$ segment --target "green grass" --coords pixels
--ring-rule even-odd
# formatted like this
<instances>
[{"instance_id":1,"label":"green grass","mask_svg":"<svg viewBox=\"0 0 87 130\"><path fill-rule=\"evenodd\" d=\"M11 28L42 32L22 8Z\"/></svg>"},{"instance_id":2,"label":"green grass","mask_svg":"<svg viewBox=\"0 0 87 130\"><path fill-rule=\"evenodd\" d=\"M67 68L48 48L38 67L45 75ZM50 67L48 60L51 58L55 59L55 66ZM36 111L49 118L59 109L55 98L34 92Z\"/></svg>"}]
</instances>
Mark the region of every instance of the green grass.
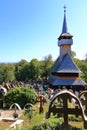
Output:
<instances>
[{"instance_id":1,"label":"green grass","mask_svg":"<svg viewBox=\"0 0 87 130\"><path fill-rule=\"evenodd\" d=\"M44 129L49 130L59 130L60 126L63 122L63 118L62 117L58 117L58 116L56 113L55 117L52 113L49 119L46 119L45 117L47 110L48 112L48 107L46 104L44 107L44 112L40 114L39 113L39 106L35 105L34 107L35 111L33 111L31 120L29 117L29 113L30 115L29 111L23 113L23 114L20 118L24 120L24 125L22 129L20 130L46 130ZM83 122L81 117L78 117L78 118L73 115L69 115L69 124L73 127L72 130L84 130L83 126ZM3 128L1 129L0 127L0 130L3 130Z\"/></svg>"},{"instance_id":2,"label":"green grass","mask_svg":"<svg viewBox=\"0 0 87 130\"><path fill-rule=\"evenodd\" d=\"M44 106L44 112L41 114L39 114L39 108L36 108L36 111L35 111L33 116L31 120L30 120L28 116L29 114L28 112L27 114L22 116L22 117L25 121L24 126L25 129L23 129L24 130L26 129L26 130L33 130L33 127L35 130L37 130L36 127L38 126L39 129L38 130L42 130L44 130L40 128L42 127L39 128L39 126L45 123L50 123L53 127L54 128L54 126L57 126L57 123L59 128L60 126L63 122L63 118L58 118L58 116L57 115L53 116L52 113L49 119L47 119L46 120L45 115L48 110L48 107L46 106ZM73 116L69 116L69 123L73 128L73 130L84 130L83 125L82 118L80 117L76 118L76 117L72 115ZM56 129L52 129L55 130L56 130Z\"/></svg>"}]
</instances>

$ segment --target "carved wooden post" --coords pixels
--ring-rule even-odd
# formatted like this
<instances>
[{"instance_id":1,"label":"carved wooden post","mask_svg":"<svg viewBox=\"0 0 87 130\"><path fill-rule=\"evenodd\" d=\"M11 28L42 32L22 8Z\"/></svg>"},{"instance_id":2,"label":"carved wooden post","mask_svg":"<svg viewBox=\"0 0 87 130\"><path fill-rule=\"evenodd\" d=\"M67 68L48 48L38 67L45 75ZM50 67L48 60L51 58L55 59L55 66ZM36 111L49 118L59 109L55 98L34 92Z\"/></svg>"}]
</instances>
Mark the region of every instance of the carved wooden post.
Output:
<instances>
[{"instance_id":1,"label":"carved wooden post","mask_svg":"<svg viewBox=\"0 0 87 130\"><path fill-rule=\"evenodd\" d=\"M63 115L64 119L64 123L62 124L60 129L63 130L72 130L71 124L70 126L68 123L68 110L67 112L68 106L68 98L70 98L66 96L68 95L64 95L63 97L62 95L63 103L63 111L64 109Z\"/></svg>"},{"instance_id":2,"label":"carved wooden post","mask_svg":"<svg viewBox=\"0 0 87 130\"><path fill-rule=\"evenodd\" d=\"M43 113L43 97L42 96L38 97L40 98L40 102L39 113Z\"/></svg>"},{"instance_id":3,"label":"carved wooden post","mask_svg":"<svg viewBox=\"0 0 87 130\"><path fill-rule=\"evenodd\" d=\"M46 99L43 95L39 95L37 98L37 101L41 102L40 103L39 112L40 114L43 113L43 106L45 102L46 104Z\"/></svg>"}]
</instances>

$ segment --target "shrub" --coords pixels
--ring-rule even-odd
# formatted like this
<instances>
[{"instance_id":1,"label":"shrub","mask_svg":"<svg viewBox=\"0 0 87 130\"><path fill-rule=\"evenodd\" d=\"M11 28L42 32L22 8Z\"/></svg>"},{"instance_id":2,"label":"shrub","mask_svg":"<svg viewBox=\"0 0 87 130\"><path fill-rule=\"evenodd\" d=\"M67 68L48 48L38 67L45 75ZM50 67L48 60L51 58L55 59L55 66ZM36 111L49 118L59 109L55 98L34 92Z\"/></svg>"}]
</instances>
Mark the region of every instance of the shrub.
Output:
<instances>
[{"instance_id":1,"label":"shrub","mask_svg":"<svg viewBox=\"0 0 87 130\"><path fill-rule=\"evenodd\" d=\"M51 122L45 122L43 123L42 123L38 125L34 125L32 129L30 130L60 130L60 123L59 122L55 124ZM84 130L82 128L80 129L81 128L72 127L72 130Z\"/></svg>"},{"instance_id":2,"label":"shrub","mask_svg":"<svg viewBox=\"0 0 87 130\"><path fill-rule=\"evenodd\" d=\"M42 123L38 125L33 126L32 130L59 130L60 124L58 122L57 124L49 122L46 122Z\"/></svg>"},{"instance_id":3,"label":"shrub","mask_svg":"<svg viewBox=\"0 0 87 130\"><path fill-rule=\"evenodd\" d=\"M18 103L22 109L27 103L31 103L34 104L36 101L36 95L33 89L30 88L26 86L22 88L16 87L15 87L9 90L6 96L4 97L5 107L8 108L14 103Z\"/></svg>"},{"instance_id":4,"label":"shrub","mask_svg":"<svg viewBox=\"0 0 87 130\"><path fill-rule=\"evenodd\" d=\"M40 125L36 125L31 129L34 130L53 130L53 127L51 123L45 122L46 123L41 123Z\"/></svg>"},{"instance_id":5,"label":"shrub","mask_svg":"<svg viewBox=\"0 0 87 130\"><path fill-rule=\"evenodd\" d=\"M70 117L69 115L69 121L74 121L81 122L82 121L82 117L76 117L75 115L71 115Z\"/></svg>"}]
</instances>

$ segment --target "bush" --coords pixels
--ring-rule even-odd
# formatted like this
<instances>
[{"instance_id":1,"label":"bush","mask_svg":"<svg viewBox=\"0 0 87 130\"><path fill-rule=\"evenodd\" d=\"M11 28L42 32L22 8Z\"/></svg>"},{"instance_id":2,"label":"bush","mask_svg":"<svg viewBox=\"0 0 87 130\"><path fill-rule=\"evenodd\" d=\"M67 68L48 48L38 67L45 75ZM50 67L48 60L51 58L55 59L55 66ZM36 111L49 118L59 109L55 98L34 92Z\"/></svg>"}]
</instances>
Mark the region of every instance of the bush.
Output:
<instances>
[{"instance_id":1,"label":"bush","mask_svg":"<svg viewBox=\"0 0 87 130\"><path fill-rule=\"evenodd\" d=\"M34 90L26 86L22 88L16 87L15 87L9 90L6 96L4 97L5 107L8 108L14 103L18 103L19 104L21 108L25 108L23 107L28 103L32 103L33 105L36 101L36 95L34 91L32 91Z\"/></svg>"},{"instance_id":2,"label":"bush","mask_svg":"<svg viewBox=\"0 0 87 130\"><path fill-rule=\"evenodd\" d=\"M69 121L74 121L81 122L82 121L82 117L76 117L75 115L71 115L69 118Z\"/></svg>"},{"instance_id":3,"label":"bush","mask_svg":"<svg viewBox=\"0 0 87 130\"><path fill-rule=\"evenodd\" d=\"M43 123L42 123L38 125L33 126L32 130L59 130L60 124L58 123L54 124L56 123L49 122L45 122Z\"/></svg>"},{"instance_id":4,"label":"bush","mask_svg":"<svg viewBox=\"0 0 87 130\"><path fill-rule=\"evenodd\" d=\"M32 129L33 130L54 130L52 124L47 122L46 122L44 123L43 123L39 125L35 125Z\"/></svg>"},{"instance_id":5,"label":"bush","mask_svg":"<svg viewBox=\"0 0 87 130\"><path fill-rule=\"evenodd\" d=\"M43 123L42 123L38 125L32 126L34 127L30 130L60 130L60 123L55 123L57 124L50 122L45 122ZM72 130L84 130L82 128L80 129L81 128L72 127Z\"/></svg>"}]
</instances>

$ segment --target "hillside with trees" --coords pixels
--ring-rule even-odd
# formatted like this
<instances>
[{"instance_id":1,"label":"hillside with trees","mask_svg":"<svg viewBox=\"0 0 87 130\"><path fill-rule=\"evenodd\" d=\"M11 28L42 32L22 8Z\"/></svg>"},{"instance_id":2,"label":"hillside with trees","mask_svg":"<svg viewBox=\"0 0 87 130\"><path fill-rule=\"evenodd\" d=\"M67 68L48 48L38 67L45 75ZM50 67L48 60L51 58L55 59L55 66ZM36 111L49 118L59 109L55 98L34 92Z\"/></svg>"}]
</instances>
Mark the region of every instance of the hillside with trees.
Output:
<instances>
[{"instance_id":1,"label":"hillside with trees","mask_svg":"<svg viewBox=\"0 0 87 130\"><path fill-rule=\"evenodd\" d=\"M39 81L37 80L47 81L47 79L50 75L50 71L52 67L55 62L52 58L52 56L50 55L47 56L46 55L42 61L40 61L37 59L33 59L29 62L23 59L17 63L1 63L0 66L0 84L2 84L4 82L20 81L26 82L30 80L34 81L33 80L37 81L35 80ZM80 69L82 71L81 75L80 75L82 79L86 82L87 82L87 58L84 60L82 60L75 58L75 54L76 56L75 52L72 52L72 56L75 63Z\"/></svg>"}]
</instances>

